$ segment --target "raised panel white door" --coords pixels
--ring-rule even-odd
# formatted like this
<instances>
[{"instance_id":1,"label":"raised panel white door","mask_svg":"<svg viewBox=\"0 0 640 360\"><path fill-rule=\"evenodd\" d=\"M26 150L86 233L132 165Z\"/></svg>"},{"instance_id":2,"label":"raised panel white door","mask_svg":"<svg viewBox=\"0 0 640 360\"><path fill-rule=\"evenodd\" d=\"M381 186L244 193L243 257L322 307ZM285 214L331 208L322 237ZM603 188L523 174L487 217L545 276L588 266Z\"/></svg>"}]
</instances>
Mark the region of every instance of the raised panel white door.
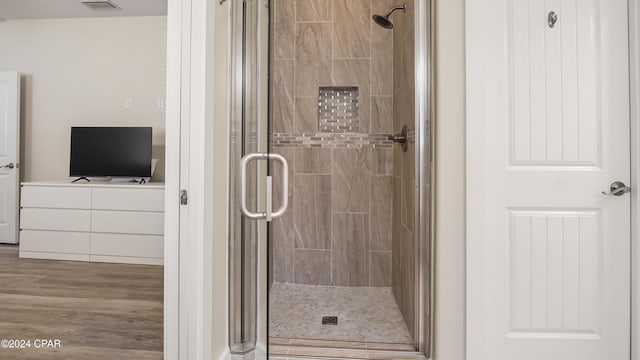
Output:
<instances>
[{"instance_id":1,"label":"raised panel white door","mask_svg":"<svg viewBox=\"0 0 640 360\"><path fill-rule=\"evenodd\" d=\"M7 243L14 244L18 242L18 210L19 174L18 166L19 158L19 140L20 106L19 101L20 87L19 74L15 72L0 72L0 243Z\"/></svg>"},{"instance_id":2,"label":"raised panel white door","mask_svg":"<svg viewBox=\"0 0 640 360\"><path fill-rule=\"evenodd\" d=\"M591 359L626 360L630 359L630 195L610 196L601 194L615 181L630 182L628 35L627 0L466 0L467 60L467 282L467 360L587 360Z\"/></svg>"}]
</instances>

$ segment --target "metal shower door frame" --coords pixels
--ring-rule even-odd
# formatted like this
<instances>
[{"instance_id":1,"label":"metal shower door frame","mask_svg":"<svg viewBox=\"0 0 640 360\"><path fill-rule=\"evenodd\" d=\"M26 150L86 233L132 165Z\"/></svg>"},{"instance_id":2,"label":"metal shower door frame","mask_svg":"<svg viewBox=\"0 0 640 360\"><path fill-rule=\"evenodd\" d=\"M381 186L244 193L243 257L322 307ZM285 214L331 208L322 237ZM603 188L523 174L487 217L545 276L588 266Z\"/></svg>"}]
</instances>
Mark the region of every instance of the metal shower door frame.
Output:
<instances>
[{"instance_id":1,"label":"metal shower door frame","mask_svg":"<svg viewBox=\"0 0 640 360\"><path fill-rule=\"evenodd\" d=\"M237 248L247 236L252 239L246 244L253 253L245 254L244 259L255 257L256 261L247 271L256 273L258 251L255 249L259 231L241 219L238 203L238 185L240 178L240 158L249 152L259 152L260 143L267 144L268 140L258 138L266 135L259 130L257 105L259 94L256 84L247 83L253 73L256 77L259 58L256 44L256 53L252 55L243 53L246 44L258 40L257 13L246 12L244 6L262 6L261 0L233 0L231 4L232 27L231 80L231 116L229 234L229 316L229 347L233 353L247 353L255 349L258 320L256 290L259 285L256 276L241 280L244 267L242 257L237 256ZM415 282L416 290L416 348L430 359L433 351L434 266L434 205L434 142L433 45L434 41L433 30L433 0L415 0L415 84L416 166L415 219L417 226L414 239L416 243L415 266L417 274ZM258 206L258 173L248 177L249 187L255 186L255 206ZM245 108L248 99L254 105L253 110ZM254 295L248 295L241 290L254 289ZM249 126L243 122L248 119L255 121ZM245 28L247 18L251 24L249 29ZM250 150L245 145L254 146Z\"/></svg>"},{"instance_id":2,"label":"metal shower door frame","mask_svg":"<svg viewBox=\"0 0 640 360\"><path fill-rule=\"evenodd\" d=\"M254 219L243 216L241 209L246 208L257 209L260 204L261 184L260 176L264 171L262 166L244 168L242 159L248 154L260 152L261 146L259 139L259 115L258 41L259 31L258 24L260 0L234 0L230 2L231 36L230 70L231 78L229 172L229 331L228 346L232 354L248 354L256 349L258 334L258 243L261 231L260 226ZM243 204L238 204L242 198Z\"/></svg>"}]
</instances>

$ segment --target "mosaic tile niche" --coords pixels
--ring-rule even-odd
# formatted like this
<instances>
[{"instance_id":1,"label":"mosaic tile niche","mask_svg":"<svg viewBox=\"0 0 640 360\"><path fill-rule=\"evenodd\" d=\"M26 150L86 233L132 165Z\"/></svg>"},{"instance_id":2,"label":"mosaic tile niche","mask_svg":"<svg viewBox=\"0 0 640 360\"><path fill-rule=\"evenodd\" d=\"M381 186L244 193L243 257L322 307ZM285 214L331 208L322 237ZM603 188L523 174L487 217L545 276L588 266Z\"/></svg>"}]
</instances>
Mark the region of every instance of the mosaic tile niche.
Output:
<instances>
[{"instance_id":1,"label":"mosaic tile niche","mask_svg":"<svg viewBox=\"0 0 640 360\"><path fill-rule=\"evenodd\" d=\"M318 99L318 126L320 132L338 133L359 132L360 128L359 124L358 109L358 102L359 92L357 87L320 87Z\"/></svg>"}]
</instances>

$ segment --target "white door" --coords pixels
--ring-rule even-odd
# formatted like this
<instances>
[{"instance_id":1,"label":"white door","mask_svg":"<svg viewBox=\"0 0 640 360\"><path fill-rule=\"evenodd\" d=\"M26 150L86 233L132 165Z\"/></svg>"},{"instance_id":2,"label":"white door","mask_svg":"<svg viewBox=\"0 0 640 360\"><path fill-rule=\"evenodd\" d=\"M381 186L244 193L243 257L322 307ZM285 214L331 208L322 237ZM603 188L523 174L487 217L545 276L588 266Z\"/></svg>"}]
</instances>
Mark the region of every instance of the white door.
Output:
<instances>
[{"instance_id":1,"label":"white door","mask_svg":"<svg viewBox=\"0 0 640 360\"><path fill-rule=\"evenodd\" d=\"M614 181L630 182L628 35L627 0L466 0L467 80L467 360L586 360L590 359L629 360L630 354L630 195L603 195Z\"/></svg>"},{"instance_id":2,"label":"white door","mask_svg":"<svg viewBox=\"0 0 640 360\"><path fill-rule=\"evenodd\" d=\"M14 244L18 242L18 230L19 172L18 168L19 154L19 141L20 103L19 99L20 87L19 74L15 72L0 72L0 243L9 243Z\"/></svg>"}]
</instances>

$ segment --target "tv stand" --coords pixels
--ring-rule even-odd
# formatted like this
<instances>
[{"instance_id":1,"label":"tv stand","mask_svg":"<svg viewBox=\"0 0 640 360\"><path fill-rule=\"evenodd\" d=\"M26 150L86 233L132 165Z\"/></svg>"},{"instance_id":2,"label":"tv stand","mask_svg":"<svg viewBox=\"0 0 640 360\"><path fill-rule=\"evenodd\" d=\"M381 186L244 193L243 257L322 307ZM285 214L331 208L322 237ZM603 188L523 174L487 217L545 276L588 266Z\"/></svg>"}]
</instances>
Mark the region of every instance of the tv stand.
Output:
<instances>
[{"instance_id":1,"label":"tv stand","mask_svg":"<svg viewBox=\"0 0 640 360\"><path fill-rule=\"evenodd\" d=\"M20 237L19 253L21 258L31 258L158 265L163 265L164 239L164 183L135 184L130 182L114 183L96 181L72 184L67 180L40 182L22 182L21 197Z\"/></svg>"},{"instance_id":2,"label":"tv stand","mask_svg":"<svg viewBox=\"0 0 640 360\"><path fill-rule=\"evenodd\" d=\"M85 181L90 182L90 181L87 177L81 176L83 177L80 177L72 181L72 183L75 183L81 180L87 180Z\"/></svg>"}]
</instances>

